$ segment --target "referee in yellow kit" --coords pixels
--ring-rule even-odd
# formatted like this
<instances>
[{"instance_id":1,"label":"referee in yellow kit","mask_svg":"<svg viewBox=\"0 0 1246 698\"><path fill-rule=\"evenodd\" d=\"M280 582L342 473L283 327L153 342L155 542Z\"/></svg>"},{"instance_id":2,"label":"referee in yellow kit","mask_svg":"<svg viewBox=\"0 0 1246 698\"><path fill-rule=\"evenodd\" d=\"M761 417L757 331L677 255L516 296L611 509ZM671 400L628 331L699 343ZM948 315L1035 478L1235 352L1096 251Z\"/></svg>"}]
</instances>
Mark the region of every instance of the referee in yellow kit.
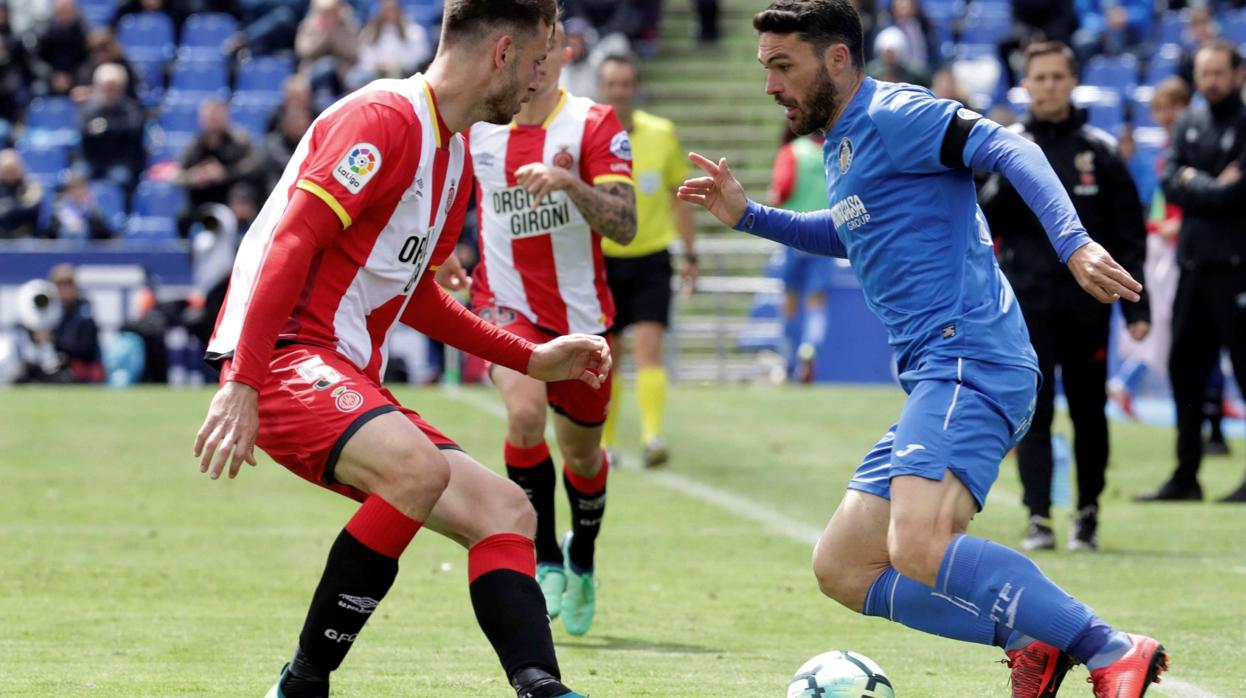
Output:
<instances>
[{"instance_id":1,"label":"referee in yellow kit","mask_svg":"<svg viewBox=\"0 0 1246 698\"><path fill-rule=\"evenodd\" d=\"M637 400L640 409L645 466L650 468L665 463L670 454L661 432L668 380L663 361L662 342L670 316L672 261L668 248L678 232L683 241L683 291L690 294L698 277L694 222L691 208L676 199L675 192L688 173L687 161L672 122L634 108L639 86L638 66L631 56L611 55L601 63L598 74L598 96L601 102L613 106L632 143L638 229L635 239L625 247L604 239L602 243L606 261L607 280L617 308L613 334L618 338L626 327L632 326L633 350L638 370L636 386ZM617 448L618 413L622 380L615 380L602 443L609 449Z\"/></svg>"}]
</instances>

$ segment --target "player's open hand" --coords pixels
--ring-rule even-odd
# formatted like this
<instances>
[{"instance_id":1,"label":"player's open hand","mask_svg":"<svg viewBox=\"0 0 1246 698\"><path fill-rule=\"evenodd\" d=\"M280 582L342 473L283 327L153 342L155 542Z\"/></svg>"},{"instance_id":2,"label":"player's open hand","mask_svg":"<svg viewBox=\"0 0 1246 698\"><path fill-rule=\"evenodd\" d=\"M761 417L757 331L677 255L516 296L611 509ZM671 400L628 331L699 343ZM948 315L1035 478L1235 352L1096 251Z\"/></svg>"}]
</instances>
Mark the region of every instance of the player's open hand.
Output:
<instances>
[{"instance_id":1,"label":"player's open hand","mask_svg":"<svg viewBox=\"0 0 1246 698\"><path fill-rule=\"evenodd\" d=\"M717 164L692 151L688 156L690 160L704 171L708 176L688 179L677 189L677 197L682 201L703 206L727 226L735 226L744 215L747 208L748 198L743 188L731 171L726 158L721 158Z\"/></svg>"},{"instance_id":2,"label":"player's open hand","mask_svg":"<svg viewBox=\"0 0 1246 698\"><path fill-rule=\"evenodd\" d=\"M558 167L551 167L542 163L530 163L517 169L515 175L517 185L523 188L533 199L532 207L539 206L546 196L555 191L560 191L565 189L573 183L573 176L568 170Z\"/></svg>"},{"instance_id":3,"label":"player's open hand","mask_svg":"<svg viewBox=\"0 0 1246 698\"><path fill-rule=\"evenodd\" d=\"M230 479L236 477L243 461L255 466L254 446L257 437L259 421L258 410L258 392L245 384L229 381L217 392L212 401L207 418L195 437L194 456L200 459L200 473L209 473L212 480L218 479L228 460Z\"/></svg>"},{"instance_id":4,"label":"player's open hand","mask_svg":"<svg viewBox=\"0 0 1246 698\"><path fill-rule=\"evenodd\" d=\"M1080 286L1102 303L1111 303L1119 299L1135 302L1139 301L1143 286L1112 258L1110 254L1098 243L1092 242L1076 250L1068 259L1068 266Z\"/></svg>"},{"instance_id":5,"label":"player's open hand","mask_svg":"<svg viewBox=\"0 0 1246 698\"><path fill-rule=\"evenodd\" d=\"M550 382L569 380L580 380L596 389L602 386L611 369L612 361L609 345L604 338L594 335L575 334L560 337L537 346L530 359L527 371L528 375L539 380Z\"/></svg>"}]
</instances>

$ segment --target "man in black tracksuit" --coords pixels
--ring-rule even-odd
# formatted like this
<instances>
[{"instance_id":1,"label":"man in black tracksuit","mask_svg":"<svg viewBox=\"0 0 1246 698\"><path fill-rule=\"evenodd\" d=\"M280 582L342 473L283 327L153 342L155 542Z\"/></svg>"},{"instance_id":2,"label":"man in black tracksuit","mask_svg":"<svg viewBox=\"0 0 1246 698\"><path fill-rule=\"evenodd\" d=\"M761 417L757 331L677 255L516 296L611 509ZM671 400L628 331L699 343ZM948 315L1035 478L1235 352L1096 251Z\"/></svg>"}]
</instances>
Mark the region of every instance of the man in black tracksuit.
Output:
<instances>
[{"instance_id":1,"label":"man in black tracksuit","mask_svg":"<svg viewBox=\"0 0 1246 698\"><path fill-rule=\"evenodd\" d=\"M1221 348L1227 346L1239 387L1246 386L1246 178L1246 110L1240 97L1242 60L1234 44L1217 41L1205 44L1195 55L1195 83L1209 106L1189 109L1176 123L1162 179L1163 190L1169 201L1183 208L1184 217L1178 238L1177 259L1181 269L1173 310L1173 342L1168 365L1177 412L1177 467L1169 481L1155 491L1137 498L1142 501L1202 499L1202 491L1197 479L1202 453L1203 397L1210 373L1219 360ZM1246 503L1246 482L1221 501Z\"/></svg>"},{"instance_id":2,"label":"man in black tracksuit","mask_svg":"<svg viewBox=\"0 0 1246 698\"><path fill-rule=\"evenodd\" d=\"M998 243L999 261L1020 302L1043 376L1031 430L1018 446L1018 462L1030 519L1023 550L1055 548L1050 516L1053 461L1051 438L1056 366L1060 365L1063 384L1075 430L1074 450L1078 483L1078 510L1069 544L1071 550L1094 550L1097 546L1098 499L1104 488L1109 449L1107 420L1105 416L1108 342L1111 308L1086 295L1052 251L1043 227L1005 178L995 175L985 182L979 199ZM1032 45L1026 53L1024 85L1031 95L1031 112L1014 128L1040 146L1067 190L1086 229L1136 279L1142 280L1146 231L1137 189L1109 134L1086 124L1086 113L1074 107L1069 99L1076 83L1073 53L1066 45L1052 42ZM1144 293L1141 302L1121 305L1131 334L1139 339L1149 331L1149 307Z\"/></svg>"}]
</instances>

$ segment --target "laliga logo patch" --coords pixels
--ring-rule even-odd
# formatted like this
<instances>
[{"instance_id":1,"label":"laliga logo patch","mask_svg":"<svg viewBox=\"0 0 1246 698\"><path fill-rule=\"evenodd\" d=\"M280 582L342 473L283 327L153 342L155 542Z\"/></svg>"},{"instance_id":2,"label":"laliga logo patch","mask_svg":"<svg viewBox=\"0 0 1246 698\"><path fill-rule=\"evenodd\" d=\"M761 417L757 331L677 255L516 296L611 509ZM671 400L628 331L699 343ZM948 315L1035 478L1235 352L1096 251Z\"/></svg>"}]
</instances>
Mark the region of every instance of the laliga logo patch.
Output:
<instances>
[{"instance_id":1,"label":"laliga logo patch","mask_svg":"<svg viewBox=\"0 0 1246 698\"><path fill-rule=\"evenodd\" d=\"M625 131L621 131L612 138L610 146L611 152L618 158L629 161L633 159L632 149L628 135Z\"/></svg>"},{"instance_id":2,"label":"laliga logo patch","mask_svg":"<svg viewBox=\"0 0 1246 698\"><path fill-rule=\"evenodd\" d=\"M553 158L553 165L557 167L569 170L572 169L574 162L574 158L569 152L569 146L559 146L560 150Z\"/></svg>"},{"instance_id":3,"label":"laliga logo patch","mask_svg":"<svg viewBox=\"0 0 1246 698\"><path fill-rule=\"evenodd\" d=\"M363 403L363 397L359 392L343 387L339 387L332 392L332 395L335 399L335 404L337 409L342 412L347 413L353 412L361 407Z\"/></svg>"},{"instance_id":4,"label":"laliga logo patch","mask_svg":"<svg viewBox=\"0 0 1246 698\"><path fill-rule=\"evenodd\" d=\"M370 143L358 143L348 149L342 159L334 169L333 176L350 194L357 194L380 169L382 162L381 156L378 148Z\"/></svg>"},{"instance_id":5,"label":"laliga logo patch","mask_svg":"<svg viewBox=\"0 0 1246 698\"><path fill-rule=\"evenodd\" d=\"M853 146L851 140L846 137L841 141L839 148L839 168L841 175L847 174L853 162Z\"/></svg>"}]
</instances>

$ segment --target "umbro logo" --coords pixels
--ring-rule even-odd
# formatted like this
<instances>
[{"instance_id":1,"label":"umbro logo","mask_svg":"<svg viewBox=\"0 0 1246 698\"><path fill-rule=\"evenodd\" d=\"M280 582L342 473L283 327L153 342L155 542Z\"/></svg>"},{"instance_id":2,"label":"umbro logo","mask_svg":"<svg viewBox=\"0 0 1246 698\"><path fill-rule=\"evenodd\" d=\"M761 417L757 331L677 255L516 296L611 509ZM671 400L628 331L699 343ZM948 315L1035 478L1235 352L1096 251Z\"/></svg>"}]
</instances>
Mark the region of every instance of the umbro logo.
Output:
<instances>
[{"instance_id":1,"label":"umbro logo","mask_svg":"<svg viewBox=\"0 0 1246 698\"><path fill-rule=\"evenodd\" d=\"M920 444L910 444L901 450L895 452L895 456L902 458L908 456L917 451L922 451L927 450L925 446Z\"/></svg>"},{"instance_id":2,"label":"umbro logo","mask_svg":"<svg viewBox=\"0 0 1246 698\"><path fill-rule=\"evenodd\" d=\"M371 615L379 603L378 600L368 597L355 596L346 594L339 594L338 606L365 615Z\"/></svg>"}]
</instances>

